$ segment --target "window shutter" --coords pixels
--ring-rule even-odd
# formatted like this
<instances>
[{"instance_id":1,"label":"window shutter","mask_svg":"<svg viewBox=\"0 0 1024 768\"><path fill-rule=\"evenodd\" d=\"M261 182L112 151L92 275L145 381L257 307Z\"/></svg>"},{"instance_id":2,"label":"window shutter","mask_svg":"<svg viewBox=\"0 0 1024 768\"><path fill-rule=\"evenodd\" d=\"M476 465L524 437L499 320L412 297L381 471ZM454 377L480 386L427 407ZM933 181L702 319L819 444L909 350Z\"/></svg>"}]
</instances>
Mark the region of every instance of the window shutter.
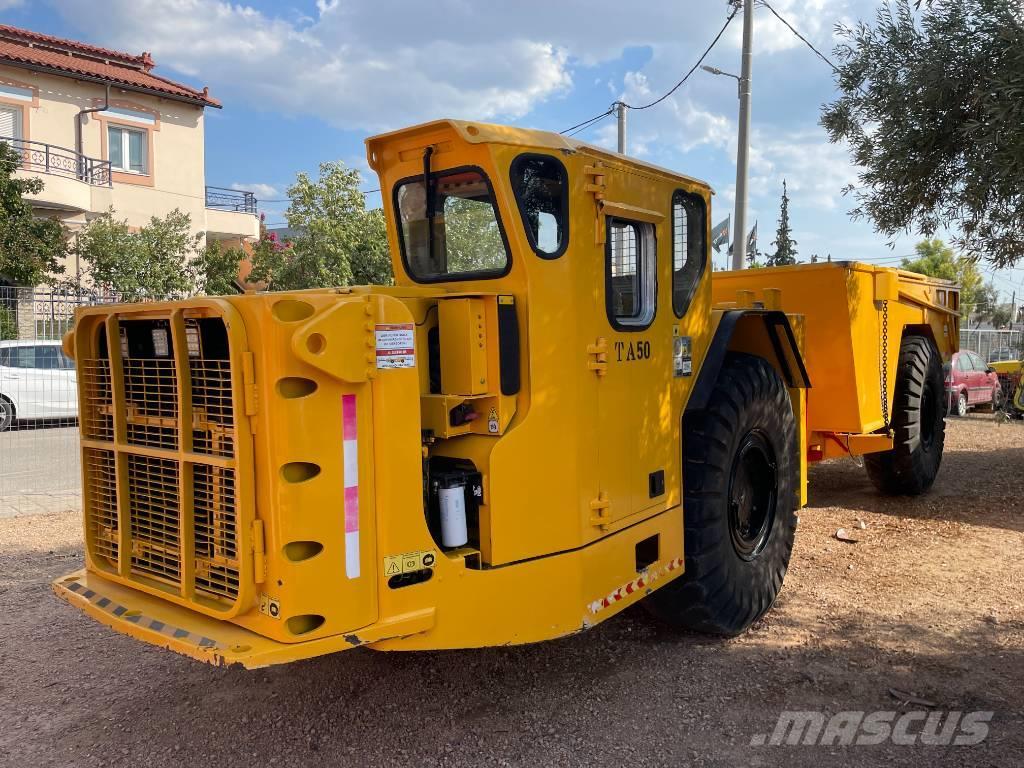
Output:
<instances>
[{"instance_id":1,"label":"window shutter","mask_svg":"<svg viewBox=\"0 0 1024 768\"><path fill-rule=\"evenodd\" d=\"M20 108L0 106L0 138L12 138L16 140L21 138L21 121Z\"/></svg>"}]
</instances>

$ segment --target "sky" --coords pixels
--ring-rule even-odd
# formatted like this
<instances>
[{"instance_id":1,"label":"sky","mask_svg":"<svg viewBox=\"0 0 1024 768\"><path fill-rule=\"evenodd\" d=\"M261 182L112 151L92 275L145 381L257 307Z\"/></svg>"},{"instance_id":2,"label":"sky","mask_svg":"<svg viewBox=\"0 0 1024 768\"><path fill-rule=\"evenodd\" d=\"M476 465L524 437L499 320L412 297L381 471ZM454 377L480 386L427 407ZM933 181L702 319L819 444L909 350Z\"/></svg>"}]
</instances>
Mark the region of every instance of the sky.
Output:
<instances>
[{"instance_id":1,"label":"sky","mask_svg":"<svg viewBox=\"0 0 1024 768\"><path fill-rule=\"evenodd\" d=\"M445 116L560 131L605 111L616 100L642 105L664 94L690 69L724 23L729 11L726 0L647 0L631 3L591 0L484 2L477 0L301 0L234 2L215 0L0 0L0 22L134 53L151 51L159 74L197 87L208 86L225 108L206 110L206 175L208 184L255 191L270 225L284 224L286 189L300 170L315 175L319 162L338 159L364 173L364 190L378 187L365 162L363 140L369 135ZM890 243L866 221L852 221L843 188L858 178L844 145L832 145L818 122L821 105L837 97L830 68L762 6L755 11L748 222L757 221L760 250L769 249L776 229L783 178L787 181L792 229L801 261L813 255L896 264L920 238L908 234ZM711 210L715 224L733 211L738 100L735 80L698 71L677 91L654 108L629 112L629 154L708 181L716 191ZM880 0L770 0L777 11L829 57L837 41L835 26L872 20ZM704 63L738 74L742 18L738 15ZM1002 293L1024 295L1024 268L985 273ZM582 140L615 148L615 119L608 117L578 135ZM379 194L368 194L368 206L380 205Z\"/></svg>"}]
</instances>

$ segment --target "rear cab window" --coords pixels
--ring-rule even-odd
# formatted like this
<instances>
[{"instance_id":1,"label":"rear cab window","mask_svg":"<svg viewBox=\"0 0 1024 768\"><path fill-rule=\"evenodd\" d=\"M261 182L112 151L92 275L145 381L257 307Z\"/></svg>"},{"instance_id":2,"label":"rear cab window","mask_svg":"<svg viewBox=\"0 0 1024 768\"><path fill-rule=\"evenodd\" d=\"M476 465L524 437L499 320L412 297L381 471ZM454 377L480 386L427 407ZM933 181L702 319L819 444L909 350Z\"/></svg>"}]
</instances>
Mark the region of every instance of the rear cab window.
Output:
<instances>
[{"instance_id":1,"label":"rear cab window","mask_svg":"<svg viewBox=\"0 0 1024 768\"><path fill-rule=\"evenodd\" d=\"M511 163L510 180L527 238L534 252L542 258L553 259L562 255L568 244L568 181L566 169L559 160L551 156L527 153L519 156Z\"/></svg>"},{"instance_id":2,"label":"rear cab window","mask_svg":"<svg viewBox=\"0 0 1024 768\"><path fill-rule=\"evenodd\" d=\"M672 200L672 284L673 310L677 317L683 317L689 307L707 263L706 239L707 214L704 199L699 195L680 191L674 193Z\"/></svg>"},{"instance_id":3,"label":"rear cab window","mask_svg":"<svg viewBox=\"0 0 1024 768\"><path fill-rule=\"evenodd\" d=\"M460 168L429 173L429 192L424 176L408 179L397 184L394 195L402 259L410 277L419 282L427 282L494 277L507 274L511 264L507 245L489 179L480 168Z\"/></svg>"}]
</instances>

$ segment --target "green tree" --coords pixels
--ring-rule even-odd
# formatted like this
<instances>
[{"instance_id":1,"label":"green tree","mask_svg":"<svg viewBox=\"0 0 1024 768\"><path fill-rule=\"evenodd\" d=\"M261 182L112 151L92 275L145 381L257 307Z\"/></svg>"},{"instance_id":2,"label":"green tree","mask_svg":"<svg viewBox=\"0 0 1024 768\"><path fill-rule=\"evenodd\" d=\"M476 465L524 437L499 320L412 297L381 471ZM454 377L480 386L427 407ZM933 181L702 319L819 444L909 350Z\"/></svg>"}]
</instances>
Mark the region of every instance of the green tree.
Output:
<instances>
[{"instance_id":1,"label":"green tree","mask_svg":"<svg viewBox=\"0 0 1024 768\"><path fill-rule=\"evenodd\" d=\"M360 175L339 161L321 163L315 180L305 173L299 173L287 193L291 201L286 214L288 226L300 233L287 247L278 247L270 242L254 251L251 280L267 282L271 290L287 290L356 284L368 282L388 283L392 281L382 214L366 210L364 197L359 188Z\"/></svg>"},{"instance_id":2,"label":"green tree","mask_svg":"<svg viewBox=\"0 0 1024 768\"><path fill-rule=\"evenodd\" d=\"M43 191L44 183L40 178L14 178L14 171L20 166L21 156L4 142L0 142L0 276L13 284L31 286L52 281L54 277L64 271L62 261L67 252L67 241L64 227L56 220L36 217L25 197Z\"/></svg>"},{"instance_id":3,"label":"green tree","mask_svg":"<svg viewBox=\"0 0 1024 768\"><path fill-rule=\"evenodd\" d=\"M980 270L973 260L958 255L939 238L931 238L919 242L915 247L915 258L904 258L899 268L921 274L953 281L957 283L960 289L961 317L968 318L978 305L979 301L986 302L985 288Z\"/></svg>"},{"instance_id":4,"label":"green tree","mask_svg":"<svg viewBox=\"0 0 1024 768\"><path fill-rule=\"evenodd\" d=\"M833 142L848 142L852 161L861 167L852 216L869 218L880 232L892 237L913 230L928 237L945 226L957 232L953 242L967 257L987 259L997 266L1011 265L1024 256L1024 131L1018 129L1024 122L1024 21L1019 0L930 0L926 1L893 0L878 11L875 25L838 26L837 32L843 42L836 48L838 99L824 106L821 121Z\"/></svg>"},{"instance_id":5,"label":"green tree","mask_svg":"<svg viewBox=\"0 0 1024 768\"><path fill-rule=\"evenodd\" d=\"M797 242L792 239L788 208L789 204L786 181L784 179L780 208L780 215L776 238L772 243L776 248L775 253L766 257L767 266L782 266L795 264L797 252L796 248Z\"/></svg>"},{"instance_id":6,"label":"green tree","mask_svg":"<svg viewBox=\"0 0 1024 768\"><path fill-rule=\"evenodd\" d=\"M0 340L17 339L17 326L13 312L6 306L0 303Z\"/></svg>"},{"instance_id":7,"label":"green tree","mask_svg":"<svg viewBox=\"0 0 1024 768\"><path fill-rule=\"evenodd\" d=\"M217 241L208 241L205 248L200 252L193 265L196 275L198 289L204 294L217 296L235 294L239 293L238 278L239 265L247 255L241 249L225 247Z\"/></svg>"},{"instance_id":8,"label":"green tree","mask_svg":"<svg viewBox=\"0 0 1024 768\"><path fill-rule=\"evenodd\" d=\"M444 205L445 242L448 272L478 271L503 268L507 258L502 238L491 203L452 195L445 198Z\"/></svg>"},{"instance_id":9,"label":"green tree","mask_svg":"<svg viewBox=\"0 0 1024 768\"><path fill-rule=\"evenodd\" d=\"M191 233L191 221L189 215L175 209L162 218L152 217L147 225L133 232L125 220L116 219L112 210L94 219L77 235L74 249L80 258L84 274L97 286L117 293L126 301L186 296L194 293L196 286L195 265L192 260L199 252L202 235Z\"/></svg>"}]
</instances>

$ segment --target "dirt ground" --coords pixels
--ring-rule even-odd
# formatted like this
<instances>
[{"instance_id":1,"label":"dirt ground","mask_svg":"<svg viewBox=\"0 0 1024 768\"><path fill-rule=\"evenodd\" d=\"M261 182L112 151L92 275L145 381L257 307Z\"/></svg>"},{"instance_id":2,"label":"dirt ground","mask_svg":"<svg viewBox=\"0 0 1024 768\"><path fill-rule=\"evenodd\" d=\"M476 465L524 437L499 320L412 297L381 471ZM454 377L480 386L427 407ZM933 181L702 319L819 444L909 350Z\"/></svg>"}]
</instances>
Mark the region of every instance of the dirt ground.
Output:
<instances>
[{"instance_id":1,"label":"dirt ground","mask_svg":"<svg viewBox=\"0 0 1024 768\"><path fill-rule=\"evenodd\" d=\"M637 607L585 634L534 646L437 653L383 654L363 649L256 672L212 668L118 635L77 613L50 593L49 580L78 566L82 558L79 516L66 514L0 520L0 765L9 766L250 766L615 765L1023 765L1024 744L1024 424L1000 426L982 414L950 422L944 464L934 491L918 500L881 498L851 460L814 468L810 506L802 511L793 559L781 597L772 611L741 639L723 640L670 631ZM866 711L928 708L895 700L889 689L904 691L946 710L993 710L988 738L978 746L750 746L753 736L771 733L781 710ZM833 536L842 526L860 541L846 544Z\"/></svg>"}]
</instances>

